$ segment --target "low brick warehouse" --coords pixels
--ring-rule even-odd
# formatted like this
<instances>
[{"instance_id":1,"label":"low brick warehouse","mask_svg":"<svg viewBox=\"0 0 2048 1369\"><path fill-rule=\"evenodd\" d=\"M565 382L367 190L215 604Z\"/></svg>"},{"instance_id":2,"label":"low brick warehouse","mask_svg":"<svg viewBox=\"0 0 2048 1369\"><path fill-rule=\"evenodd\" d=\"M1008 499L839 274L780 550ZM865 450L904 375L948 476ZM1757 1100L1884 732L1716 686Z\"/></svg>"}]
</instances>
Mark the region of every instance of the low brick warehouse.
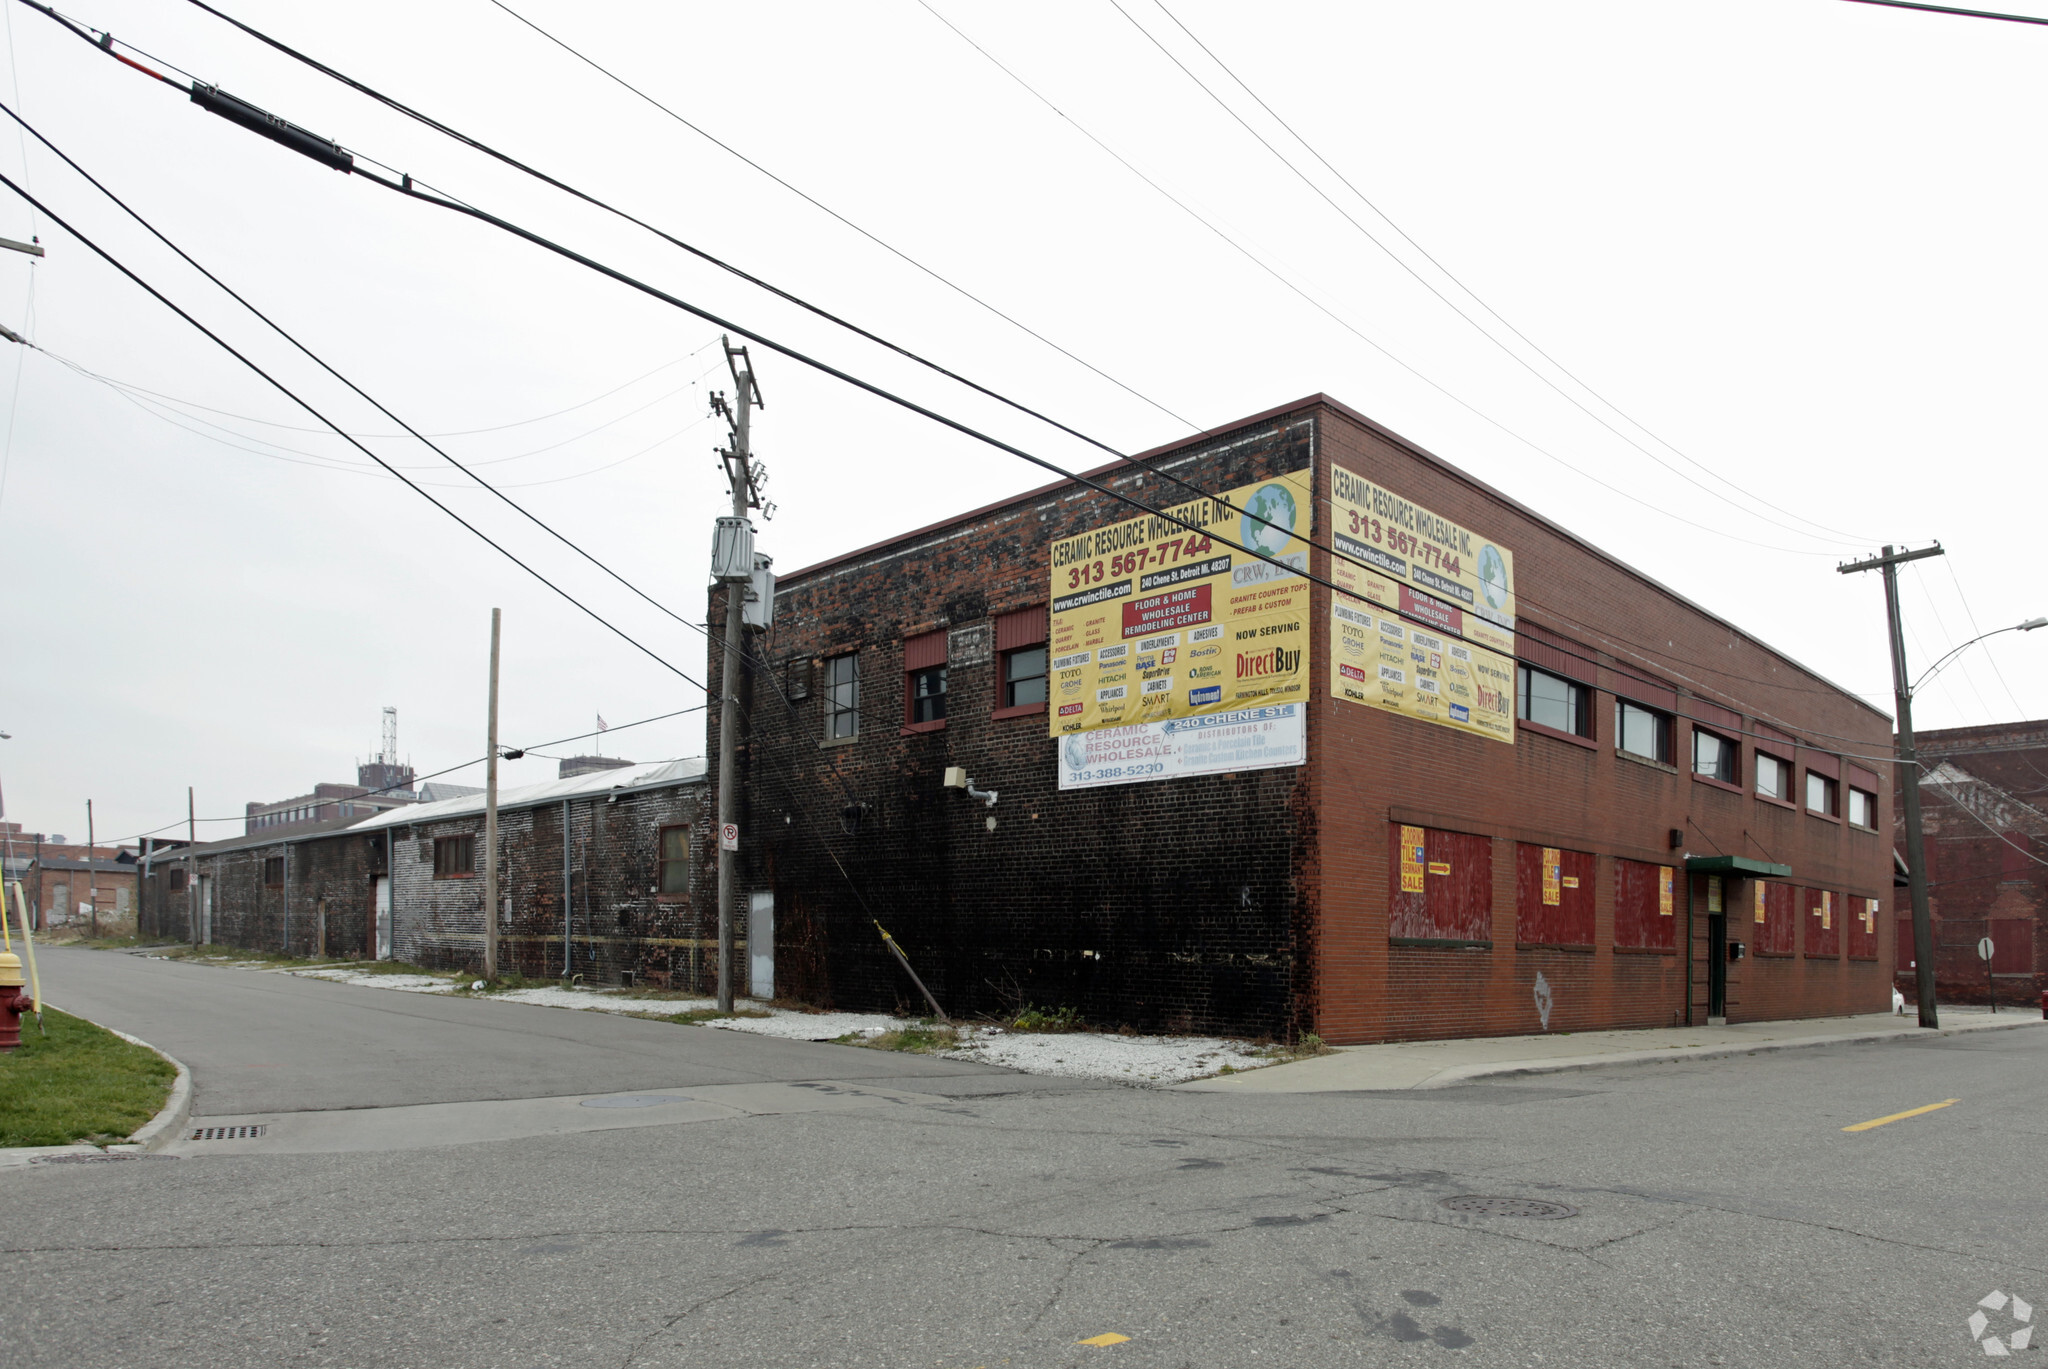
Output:
<instances>
[{"instance_id":1,"label":"low brick warehouse","mask_svg":"<svg viewBox=\"0 0 2048 1369\"><path fill-rule=\"evenodd\" d=\"M701 760L644 764L507 790L500 797L500 970L532 978L653 983L715 991L716 923L702 894L710 821ZM144 931L162 936L305 956L399 960L436 969L473 969L482 963L484 798L473 795L397 809L374 817L331 820L321 828L268 838L237 838L156 857L145 882Z\"/></svg>"},{"instance_id":2,"label":"low brick warehouse","mask_svg":"<svg viewBox=\"0 0 2048 1369\"><path fill-rule=\"evenodd\" d=\"M750 635L737 709L743 922L772 908L775 990L831 1007L917 1008L919 997L876 933L887 926L949 1013L1067 1005L1102 1025L1282 1036L1311 1030L1337 1042L1803 1016L1883 1009L1890 989L1890 792L1877 776L1891 743L1887 717L1736 628L1335 401L1319 395L1089 475L1152 509L1274 481L1312 506L1312 546L1298 564L1204 561L1183 572L1126 573L1135 552L1076 567L1076 604L1167 586L1124 602L1124 651L1149 651L1146 623L1166 623L1161 652L1131 658L1131 686L1182 692L1192 710L1229 696L1285 744L1259 760L1122 783L1086 767L1086 708L1123 709L1123 669L1076 688L1086 650L1062 656L1050 574L1056 558L1140 512L1074 481L1055 484L784 576L770 632ZM1415 537L1390 539L1444 599L1408 592L1387 612L1327 588L1334 567L1399 564L1332 516L1367 483L1433 537L1476 528L1511 555L1518 618L1494 670L1463 703L1369 706L1338 693L1337 609L1369 608L1417 657L1416 690L1448 653L1468 661L1480 610L1456 607L1458 564L1427 580ZM1307 568L1306 621L1243 628L1222 652L1200 575L1220 574L1231 605L1300 594ZM1222 534L1174 548L1210 558ZM716 643L725 599L714 592L709 611ZM1333 558L1332 530L1355 538ZM713 706L710 745L728 718ZM947 787L955 766L976 788Z\"/></svg>"},{"instance_id":3,"label":"low brick warehouse","mask_svg":"<svg viewBox=\"0 0 2048 1369\"><path fill-rule=\"evenodd\" d=\"M1936 986L1942 1001L1989 1002L2035 1007L2048 989L2048 814L2048 720L1916 732L1916 749L1922 764L1923 838L1936 952ZM1909 906L1902 900L1894 923L1900 987L1912 997L1914 959ZM1979 956L1979 943L1991 938L1994 954L1989 964ZM1903 823L1896 838L1904 848Z\"/></svg>"}]
</instances>

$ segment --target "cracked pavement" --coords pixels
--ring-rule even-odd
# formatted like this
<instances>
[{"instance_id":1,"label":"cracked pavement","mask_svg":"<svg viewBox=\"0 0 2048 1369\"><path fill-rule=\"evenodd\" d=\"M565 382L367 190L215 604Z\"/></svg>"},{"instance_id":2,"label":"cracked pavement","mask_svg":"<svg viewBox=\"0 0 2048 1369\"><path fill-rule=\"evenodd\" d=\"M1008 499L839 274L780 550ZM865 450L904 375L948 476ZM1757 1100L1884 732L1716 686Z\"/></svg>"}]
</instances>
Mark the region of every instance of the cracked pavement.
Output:
<instances>
[{"instance_id":1,"label":"cracked pavement","mask_svg":"<svg viewBox=\"0 0 2048 1369\"><path fill-rule=\"evenodd\" d=\"M684 1089L707 1080L853 1080L933 1100L399 1149L139 1158L0 1170L0 1318L8 1365L318 1365L889 1366L1600 1365L1936 1365L1980 1362L1966 1320L1993 1288L2048 1306L2038 1145L2048 1090L2048 1029L1590 1072L1546 1084L1494 1083L1425 1093L1223 1094L1092 1086L804 1042L764 1055L731 1033L600 1018L556 1056L531 1044L526 1086L540 1096L590 1093L587 1061L617 1026L627 1062L598 1087ZM404 996L266 980L244 1008L292 1015L331 1035L323 1011L380 1016L387 998L407 1014L387 1025L415 1043L384 1068L429 1073L455 1067ZM1565 1203L1578 1215L1549 1220L1454 1213L1439 1201L1471 1193ZM193 1051L109 1013L110 1022L184 1054L206 1088L246 1047ZM1951 1096L1959 1105L1861 1134L1841 1127ZM133 958L109 957L104 977L145 1017L150 994L124 987ZM245 1108L255 1085L222 1080L214 1095ZM368 1067L340 1082L350 1100L379 1085ZM407 1104L433 1101L416 1076L392 1086ZM469 1042L483 1019L455 1016L448 1039ZM281 1061L295 1099L318 1082ZM447 1087L480 1097L476 1073Z\"/></svg>"}]
</instances>

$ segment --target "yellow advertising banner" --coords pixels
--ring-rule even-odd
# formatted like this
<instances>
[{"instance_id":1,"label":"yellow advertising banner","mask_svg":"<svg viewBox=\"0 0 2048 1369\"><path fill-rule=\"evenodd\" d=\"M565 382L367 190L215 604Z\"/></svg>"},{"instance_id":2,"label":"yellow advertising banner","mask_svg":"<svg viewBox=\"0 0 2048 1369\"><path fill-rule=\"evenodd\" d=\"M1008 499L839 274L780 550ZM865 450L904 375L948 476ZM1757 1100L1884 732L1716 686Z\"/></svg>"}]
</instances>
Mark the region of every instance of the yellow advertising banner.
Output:
<instances>
[{"instance_id":1,"label":"yellow advertising banner","mask_svg":"<svg viewBox=\"0 0 2048 1369\"><path fill-rule=\"evenodd\" d=\"M1513 654L1516 611L1512 554L1485 537L1457 525L1334 463L1331 468L1332 550L1331 579L1340 589L1501 653Z\"/></svg>"},{"instance_id":2,"label":"yellow advertising banner","mask_svg":"<svg viewBox=\"0 0 2048 1369\"><path fill-rule=\"evenodd\" d=\"M1404 825L1401 829L1401 853L1400 866L1401 888L1403 892L1425 892L1425 841L1424 828Z\"/></svg>"},{"instance_id":3,"label":"yellow advertising banner","mask_svg":"<svg viewBox=\"0 0 2048 1369\"><path fill-rule=\"evenodd\" d=\"M1819 914L1823 930L1832 930L1832 898L1831 891L1823 891Z\"/></svg>"},{"instance_id":4,"label":"yellow advertising banner","mask_svg":"<svg viewBox=\"0 0 2048 1369\"><path fill-rule=\"evenodd\" d=\"M1763 925L1766 921L1766 894L1764 881L1758 879L1754 884L1754 923Z\"/></svg>"},{"instance_id":5,"label":"yellow advertising banner","mask_svg":"<svg viewBox=\"0 0 2048 1369\"><path fill-rule=\"evenodd\" d=\"M1555 848L1541 848L1542 870L1541 903L1546 906L1558 906L1561 902L1562 877L1561 872L1561 851Z\"/></svg>"},{"instance_id":6,"label":"yellow advertising banner","mask_svg":"<svg viewBox=\"0 0 2048 1369\"><path fill-rule=\"evenodd\" d=\"M1172 507L1167 512L1197 529L1151 514L1059 540L1051 547L1050 732L1053 736L1302 701L1307 699L1310 583L1306 577L1312 516L1311 471L1307 468Z\"/></svg>"},{"instance_id":7,"label":"yellow advertising banner","mask_svg":"<svg viewBox=\"0 0 2048 1369\"><path fill-rule=\"evenodd\" d=\"M1659 866L1659 915L1664 916L1674 916L1673 878L1674 872L1672 868Z\"/></svg>"},{"instance_id":8,"label":"yellow advertising banner","mask_svg":"<svg viewBox=\"0 0 2048 1369\"><path fill-rule=\"evenodd\" d=\"M1330 614L1330 692L1333 697L1376 707L1513 745L1514 741L1515 668L1512 658L1468 643L1452 640L1359 600L1333 592Z\"/></svg>"},{"instance_id":9,"label":"yellow advertising banner","mask_svg":"<svg viewBox=\"0 0 2048 1369\"><path fill-rule=\"evenodd\" d=\"M1863 923L1866 934L1872 935L1876 934L1876 927L1878 908L1878 903L1876 899L1864 898L1860 900L1865 910L1860 914L1859 919Z\"/></svg>"}]
</instances>

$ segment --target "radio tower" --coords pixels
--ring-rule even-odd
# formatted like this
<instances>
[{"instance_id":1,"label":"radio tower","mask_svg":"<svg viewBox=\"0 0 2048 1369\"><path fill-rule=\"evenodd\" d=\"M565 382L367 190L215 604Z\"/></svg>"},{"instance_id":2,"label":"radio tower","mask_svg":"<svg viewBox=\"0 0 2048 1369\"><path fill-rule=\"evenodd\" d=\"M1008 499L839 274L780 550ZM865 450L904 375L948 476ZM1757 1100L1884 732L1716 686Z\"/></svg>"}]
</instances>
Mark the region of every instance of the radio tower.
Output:
<instances>
[{"instance_id":1,"label":"radio tower","mask_svg":"<svg viewBox=\"0 0 2048 1369\"><path fill-rule=\"evenodd\" d=\"M408 791L413 787L414 773L410 767L399 763L397 742L397 709L387 705L382 711L382 726L380 750L372 761L358 766L358 785L373 791L386 792Z\"/></svg>"}]
</instances>

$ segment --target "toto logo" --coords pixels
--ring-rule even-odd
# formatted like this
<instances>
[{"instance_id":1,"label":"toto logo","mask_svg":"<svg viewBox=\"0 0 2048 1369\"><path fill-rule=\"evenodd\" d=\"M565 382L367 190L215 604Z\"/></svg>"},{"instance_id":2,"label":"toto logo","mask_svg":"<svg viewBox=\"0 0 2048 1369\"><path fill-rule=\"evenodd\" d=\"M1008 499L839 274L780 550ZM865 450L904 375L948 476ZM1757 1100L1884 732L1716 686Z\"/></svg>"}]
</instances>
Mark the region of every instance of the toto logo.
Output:
<instances>
[{"instance_id":1,"label":"toto logo","mask_svg":"<svg viewBox=\"0 0 2048 1369\"><path fill-rule=\"evenodd\" d=\"M2020 1298L1994 1290L1977 1304L1967 1323L1971 1338L1980 1345L1987 1357L2004 1357L2014 1350L2027 1349L2031 1343L2033 1307ZM1997 1319L2004 1325L1999 1329L1993 1330L1993 1316L1988 1314L2003 1314Z\"/></svg>"}]
</instances>

